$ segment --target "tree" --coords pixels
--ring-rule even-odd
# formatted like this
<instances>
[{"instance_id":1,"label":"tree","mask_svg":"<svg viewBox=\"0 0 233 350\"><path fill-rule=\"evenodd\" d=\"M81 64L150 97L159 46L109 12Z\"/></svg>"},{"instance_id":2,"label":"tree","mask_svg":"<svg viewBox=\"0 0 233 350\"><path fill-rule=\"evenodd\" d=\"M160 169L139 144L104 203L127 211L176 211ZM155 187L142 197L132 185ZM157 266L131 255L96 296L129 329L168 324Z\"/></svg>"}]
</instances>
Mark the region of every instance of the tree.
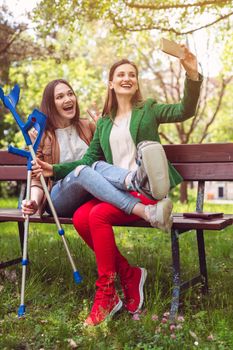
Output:
<instances>
[{"instance_id":1,"label":"tree","mask_svg":"<svg viewBox=\"0 0 233 350\"><path fill-rule=\"evenodd\" d=\"M11 86L18 81L11 80L10 75L10 69L21 65L26 60L30 61L39 57L43 58L52 53L53 49L52 45L47 46L37 37L36 39L28 34L28 24L15 22L12 14L6 5L0 5L0 68L1 66L0 75L0 85L4 86L5 93L8 93ZM0 148L17 138L17 127L11 115L6 111L1 102L0 107ZM23 112L19 105L19 113Z\"/></svg>"},{"instance_id":2,"label":"tree","mask_svg":"<svg viewBox=\"0 0 233 350\"><path fill-rule=\"evenodd\" d=\"M105 24L111 23L116 30L123 32L130 32L149 30L155 29L161 32L178 35L182 35L194 32L202 28L209 27L222 21L226 23L228 18L233 15L232 6L232 0L208 0L184 1L182 0L161 2L160 0L140 0L136 1L130 0L101 0L103 1L87 0L80 1L76 0L62 0L54 2L53 0L43 0L37 5L36 16L42 31L47 33L59 26L66 26L71 30L73 29L78 30L85 22L96 21L101 18Z\"/></svg>"},{"instance_id":3,"label":"tree","mask_svg":"<svg viewBox=\"0 0 233 350\"><path fill-rule=\"evenodd\" d=\"M219 15L219 20L211 29L212 34L215 30L217 35L209 34L210 39L207 45L222 53L223 66L220 75L214 77L206 71L204 85L197 115L192 119L182 124L162 126L160 135L164 143L180 143L212 141L217 139L214 125L222 126L228 136L232 132L225 121L227 116L222 112L232 110L230 95L233 71L231 62L232 52L231 38L228 32L232 25L230 1L221 1L216 4L212 1L189 2L182 6L183 1L167 1L165 5L157 1L151 2L147 1L135 2L115 0L92 1L88 0L79 1L63 0L58 1L42 0L38 6L35 19L40 26L41 31L36 33L38 42L40 36L46 35L42 47L53 47L53 52L46 61L42 58L25 59L11 66L10 73L10 82L20 82L23 93L20 106L25 116L34 108L39 106L42 90L48 81L62 76L71 82L77 92L82 111L82 116L86 116L86 109L90 107L100 113L103 101L109 67L118 58L127 57L138 64L142 73L142 87L145 96L152 96L160 102L171 103L178 102L182 96L184 76L176 60L170 58L159 51L158 39L163 28L169 28L169 19L177 32L170 30L168 37L172 39L182 33L183 29L193 25L191 31L196 29L194 21L190 21L195 17L201 20L201 14L210 14L212 19ZM143 20L146 24L150 23L148 18L153 19L156 11L156 21L159 21L160 30L136 30L137 16L133 19L131 9L139 4L144 7L145 15ZM112 25L120 18L129 30ZM187 34L185 40L191 42L195 51L195 39L192 43L192 34ZM162 11L167 11L173 9L174 16L162 16ZM157 9L148 9L149 4ZM113 22L110 14L115 13ZM181 17L186 13L190 15L185 18ZM204 18L202 23L208 24ZM220 121L219 115L223 116Z\"/></svg>"}]
</instances>

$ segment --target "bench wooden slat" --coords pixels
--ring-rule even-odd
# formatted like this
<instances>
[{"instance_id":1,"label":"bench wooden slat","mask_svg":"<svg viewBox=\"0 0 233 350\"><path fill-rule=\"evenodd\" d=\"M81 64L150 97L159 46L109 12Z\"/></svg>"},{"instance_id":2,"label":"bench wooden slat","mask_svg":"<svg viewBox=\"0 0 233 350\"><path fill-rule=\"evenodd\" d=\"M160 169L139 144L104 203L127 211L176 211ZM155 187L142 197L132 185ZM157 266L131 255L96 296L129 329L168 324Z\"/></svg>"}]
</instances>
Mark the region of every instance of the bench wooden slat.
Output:
<instances>
[{"instance_id":1,"label":"bench wooden slat","mask_svg":"<svg viewBox=\"0 0 233 350\"><path fill-rule=\"evenodd\" d=\"M210 144L193 144L181 145L164 145L165 152L170 162L175 163L199 163L203 162L206 163L213 162L211 163L218 162L233 162L233 143L212 143Z\"/></svg>"},{"instance_id":2,"label":"bench wooden slat","mask_svg":"<svg viewBox=\"0 0 233 350\"><path fill-rule=\"evenodd\" d=\"M5 222L9 221L14 222L24 222L25 219L24 218L20 209L13 209L9 208L11 209L0 209L0 222ZM38 215L34 215L30 217L30 222L39 223L55 223L54 218L46 215L45 214L42 218ZM59 217L59 221L63 224L72 224L72 218L65 218Z\"/></svg>"},{"instance_id":3,"label":"bench wooden slat","mask_svg":"<svg viewBox=\"0 0 233 350\"><path fill-rule=\"evenodd\" d=\"M3 166L1 167L0 176L0 181L23 181L27 179L27 170L26 166Z\"/></svg>"},{"instance_id":4,"label":"bench wooden slat","mask_svg":"<svg viewBox=\"0 0 233 350\"><path fill-rule=\"evenodd\" d=\"M0 165L26 165L27 163L25 158L24 157L12 154L5 150L1 150L0 153Z\"/></svg>"},{"instance_id":5,"label":"bench wooden slat","mask_svg":"<svg viewBox=\"0 0 233 350\"><path fill-rule=\"evenodd\" d=\"M168 145L164 145L165 152L169 160L173 163L191 163L206 162L204 163L213 162L233 162L233 143L211 143L209 144L194 144L180 145L176 144ZM0 150L0 165L26 165L26 161L25 158L10 153L6 150Z\"/></svg>"},{"instance_id":6,"label":"bench wooden slat","mask_svg":"<svg viewBox=\"0 0 233 350\"><path fill-rule=\"evenodd\" d=\"M221 230L228 226L232 224L233 220L233 216L228 215L224 215L223 218L216 218L209 220L193 218L184 218L182 215L174 213L173 216L173 228L182 230L185 229L189 230L194 229L219 230ZM20 209L0 209L0 222L5 222L9 221L14 222L23 222L24 220ZM30 222L37 223L55 223L53 217L45 215L42 218L38 215L34 215L30 217ZM150 224L144 220L140 220L134 224L124 225L131 227L145 227L152 228ZM72 218L62 218L58 218L62 224L72 224ZM121 224L114 226L122 226Z\"/></svg>"},{"instance_id":7,"label":"bench wooden slat","mask_svg":"<svg viewBox=\"0 0 233 350\"><path fill-rule=\"evenodd\" d=\"M220 163L172 163L180 174L181 174L185 181L197 181L201 180L208 181L233 181L233 160L232 163L224 163L226 162Z\"/></svg>"},{"instance_id":8,"label":"bench wooden slat","mask_svg":"<svg viewBox=\"0 0 233 350\"><path fill-rule=\"evenodd\" d=\"M211 181L224 181L233 180L233 161L232 164L226 163L209 163L205 164L201 163L173 163L173 164L180 174L181 174L185 181L196 181L200 180ZM0 173L0 181L9 181L26 180L27 176L27 171L26 166L2 166Z\"/></svg>"}]
</instances>

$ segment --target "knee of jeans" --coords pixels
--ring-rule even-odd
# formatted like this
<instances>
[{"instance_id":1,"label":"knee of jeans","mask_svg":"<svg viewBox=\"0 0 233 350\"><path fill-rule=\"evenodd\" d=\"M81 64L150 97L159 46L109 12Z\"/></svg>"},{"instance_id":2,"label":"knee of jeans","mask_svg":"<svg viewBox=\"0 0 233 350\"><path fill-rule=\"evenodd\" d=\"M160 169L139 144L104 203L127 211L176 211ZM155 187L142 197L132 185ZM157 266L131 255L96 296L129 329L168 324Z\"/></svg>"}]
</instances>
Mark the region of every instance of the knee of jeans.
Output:
<instances>
[{"instance_id":1,"label":"knee of jeans","mask_svg":"<svg viewBox=\"0 0 233 350\"><path fill-rule=\"evenodd\" d=\"M85 165L80 165L76 167L74 173L74 177L78 177L80 173L83 168L88 167Z\"/></svg>"},{"instance_id":2,"label":"knee of jeans","mask_svg":"<svg viewBox=\"0 0 233 350\"><path fill-rule=\"evenodd\" d=\"M98 163L99 165L99 163L103 161L99 161L99 160L95 162L94 162L91 167L93 168L91 169L95 169Z\"/></svg>"}]
</instances>

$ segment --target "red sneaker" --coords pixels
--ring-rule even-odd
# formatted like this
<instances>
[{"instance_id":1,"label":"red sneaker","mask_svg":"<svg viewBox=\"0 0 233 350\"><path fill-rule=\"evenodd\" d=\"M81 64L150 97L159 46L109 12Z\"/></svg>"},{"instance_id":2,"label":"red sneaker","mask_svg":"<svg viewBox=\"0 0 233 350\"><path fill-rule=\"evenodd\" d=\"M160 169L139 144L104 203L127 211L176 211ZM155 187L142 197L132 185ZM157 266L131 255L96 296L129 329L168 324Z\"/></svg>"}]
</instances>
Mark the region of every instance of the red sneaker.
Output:
<instances>
[{"instance_id":1,"label":"red sneaker","mask_svg":"<svg viewBox=\"0 0 233 350\"><path fill-rule=\"evenodd\" d=\"M108 318L113 316L114 314L120 310L123 304L116 292L113 294L108 294L104 293L104 291L100 289L98 289L96 293L93 305L90 313L86 320L85 319L84 325L89 326L94 326L102 322Z\"/></svg>"},{"instance_id":2,"label":"red sneaker","mask_svg":"<svg viewBox=\"0 0 233 350\"><path fill-rule=\"evenodd\" d=\"M126 308L129 312L133 314L137 312L141 309L144 300L143 287L147 276L147 272L145 268L135 267L133 267L132 276L127 282L123 283L122 282L122 286L125 298L124 304Z\"/></svg>"}]
</instances>

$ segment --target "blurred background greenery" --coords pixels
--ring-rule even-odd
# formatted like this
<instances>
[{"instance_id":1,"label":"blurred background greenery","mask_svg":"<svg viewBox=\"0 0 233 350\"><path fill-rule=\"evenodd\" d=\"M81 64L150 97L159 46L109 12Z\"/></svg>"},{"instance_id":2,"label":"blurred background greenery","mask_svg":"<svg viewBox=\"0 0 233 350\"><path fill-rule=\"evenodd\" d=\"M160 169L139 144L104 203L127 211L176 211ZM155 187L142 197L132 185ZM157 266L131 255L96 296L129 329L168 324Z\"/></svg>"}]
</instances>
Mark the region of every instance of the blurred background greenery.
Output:
<instances>
[{"instance_id":1,"label":"blurred background greenery","mask_svg":"<svg viewBox=\"0 0 233 350\"><path fill-rule=\"evenodd\" d=\"M26 118L34 108L39 108L44 87L51 80L57 78L66 78L73 86L78 96L82 117L87 117L87 108L97 113L101 112L106 90L108 69L115 60L126 57L136 62L139 66L141 83L144 97L154 97L158 102L173 103L180 100L182 94L184 73L181 69L178 60L159 51L159 38L166 37L187 45L197 56L205 79L197 115L185 124L167 125L160 128L162 143L224 142L233 140L233 112L232 95L233 91L232 46L232 25L233 18L232 1L199 1L193 2L173 1L158 1L105 0L101 1L85 0L81 1L75 0L33 0L29 2L13 0L1 0L0 5L0 84L7 94L16 82L21 86L21 97L18 109L21 116ZM11 115L0 104L0 147L6 147L9 143L20 144L21 137Z\"/></svg>"}]
</instances>

